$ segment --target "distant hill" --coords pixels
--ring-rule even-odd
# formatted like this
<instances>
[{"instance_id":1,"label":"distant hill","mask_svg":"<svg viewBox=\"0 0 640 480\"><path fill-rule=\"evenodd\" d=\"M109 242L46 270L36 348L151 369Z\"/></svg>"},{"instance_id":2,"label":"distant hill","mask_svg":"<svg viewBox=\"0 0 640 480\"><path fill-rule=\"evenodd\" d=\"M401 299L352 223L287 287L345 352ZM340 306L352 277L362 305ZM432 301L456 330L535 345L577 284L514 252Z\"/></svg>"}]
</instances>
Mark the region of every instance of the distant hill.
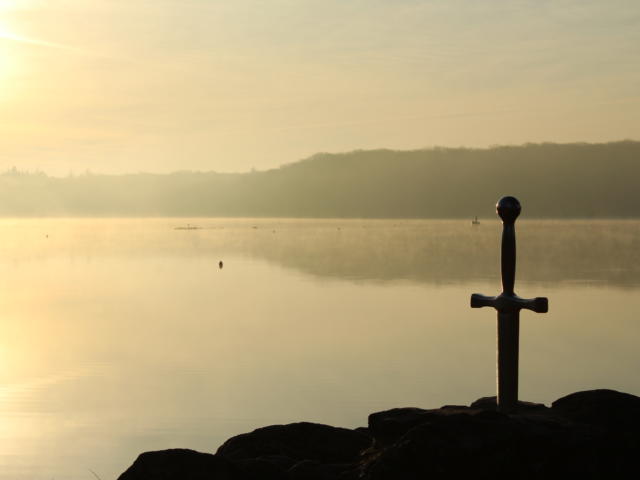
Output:
<instances>
[{"instance_id":1,"label":"distant hill","mask_svg":"<svg viewBox=\"0 0 640 480\"><path fill-rule=\"evenodd\" d=\"M499 146L487 149L439 148L408 151L378 150L335 154L321 153L304 160L271 170L237 174L224 174L212 172L180 172L166 175L144 174L120 175L86 175L58 178L12 170L0 175L0 216L212 216L281 217L441 218L492 216L492 205L503 195L516 195L523 203L528 218L595 217L640 217L640 142L621 141L601 144L528 144L520 146Z\"/></svg>"}]
</instances>

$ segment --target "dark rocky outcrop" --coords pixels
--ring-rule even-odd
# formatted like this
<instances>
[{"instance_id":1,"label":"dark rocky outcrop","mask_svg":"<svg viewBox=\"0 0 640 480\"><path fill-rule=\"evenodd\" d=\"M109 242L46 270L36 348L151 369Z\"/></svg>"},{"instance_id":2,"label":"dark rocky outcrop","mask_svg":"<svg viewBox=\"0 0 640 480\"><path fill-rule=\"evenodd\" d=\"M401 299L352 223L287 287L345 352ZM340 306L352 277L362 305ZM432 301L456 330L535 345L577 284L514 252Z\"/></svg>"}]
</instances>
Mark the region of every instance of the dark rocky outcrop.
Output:
<instances>
[{"instance_id":1,"label":"dark rocky outcrop","mask_svg":"<svg viewBox=\"0 0 640 480\"><path fill-rule=\"evenodd\" d=\"M371 444L371 439L364 429L352 430L305 422L286 425L276 425L262 428L229 439L219 448L216 454L237 463L248 478L262 479L266 478L317 479L334 478L353 467L361 452ZM269 463L274 468L267 473L265 463Z\"/></svg>"},{"instance_id":2,"label":"dark rocky outcrop","mask_svg":"<svg viewBox=\"0 0 640 480\"><path fill-rule=\"evenodd\" d=\"M595 390L571 394L553 402L551 407L521 401L517 413L506 415L496 411L495 397L482 398L468 406L446 406L438 409L400 408L370 414L368 428L351 430L309 423L271 426L232 438L223 444L214 455L184 450L172 450L142 454L118 480L375 480L400 480L470 478L548 479L552 478L611 479L633 478L640 449L640 397L611 390Z\"/></svg>"},{"instance_id":3,"label":"dark rocky outcrop","mask_svg":"<svg viewBox=\"0 0 640 480\"><path fill-rule=\"evenodd\" d=\"M175 479L186 480L231 480L239 478L239 471L237 467L223 457L186 449L172 449L168 450L142 453L130 468L120 476L118 480L171 480Z\"/></svg>"},{"instance_id":4,"label":"dark rocky outcrop","mask_svg":"<svg viewBox=\"0 0 640 480\"><path fill-rule=\"evenodd\" d=\"M268 455L276 455L297 460L314 460L323 463L333 463L348 462L357 456L361 450L369 446L370 440L369 436L361 431L352 430L305 422L286 425L277 425L260 428L250 433L239 435L228 440L218 449L217 454L232 460L252 458Z\"/></svg>"},{"instance_id":5,"label":"dark rocky outcrop","mask_svg":"<svg viewBox=\"0 0 640 480\"><path fill-rule=\"evenodd\" d=\"M576 421L596 425L600 425L612 430L618 430L623 427L627 430L640 428L640 401L636 396L611 390L602 389L575 393L559 399L552 403L552 409L564 417Z\"/></svg>"}]
</instances>

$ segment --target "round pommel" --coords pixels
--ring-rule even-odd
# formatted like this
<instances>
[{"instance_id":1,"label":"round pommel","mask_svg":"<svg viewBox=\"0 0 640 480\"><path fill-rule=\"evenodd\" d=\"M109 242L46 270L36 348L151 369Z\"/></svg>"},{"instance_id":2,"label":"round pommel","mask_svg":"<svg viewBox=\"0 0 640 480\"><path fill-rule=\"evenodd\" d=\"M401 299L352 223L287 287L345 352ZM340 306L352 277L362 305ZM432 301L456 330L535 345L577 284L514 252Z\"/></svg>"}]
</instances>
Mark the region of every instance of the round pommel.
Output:
<instances>
[{"instance_id":1,"label":"round pommel","mask_svg":"<svg viewBox=\"0 0 640 480\"><path fill-rule=\"evenodd\" d=\"M519 202L515 197L510 196L506 196L501 198L496 205L496 209L498 214L502 220L506 223L514 223L516 219L519 215L521 211L521 206Z\"/></svg>"}]
</instances>

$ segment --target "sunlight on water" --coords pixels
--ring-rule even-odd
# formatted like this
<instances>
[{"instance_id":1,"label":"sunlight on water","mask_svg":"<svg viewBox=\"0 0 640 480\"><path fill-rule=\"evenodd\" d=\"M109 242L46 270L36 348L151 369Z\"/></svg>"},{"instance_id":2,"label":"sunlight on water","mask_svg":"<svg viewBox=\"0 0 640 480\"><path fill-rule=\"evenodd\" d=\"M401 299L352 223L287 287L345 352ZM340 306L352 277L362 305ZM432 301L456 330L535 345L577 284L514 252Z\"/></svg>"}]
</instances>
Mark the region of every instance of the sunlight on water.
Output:
<instances>
[{"instance_id":1,"label":"sunlight on water","mask_svg":"<svg viewBox=\"0 0 640 480\"><path fill-rule=\"evenodd\" d=\"M102 220L0 220L0 312L0 479L91 479L90 468L105 479L118 477L141 451L179 446L213 452L227 437L269 424L306 420L350 427L365 425L369 412L399 406L437 407L444 404L465 404L495 391L495 311L469 309L470 293L498 294L499 223L493 221L474 228L465 221L326 221L206 219ZM521 398L548 403L573 390L606 387L640 394L638 343L640 337L637 248L640 243L640 222L522 222L518 227L519 269L515 287L524 296L549 296L549 314L522 313L521 354Z\"/></svg>"}]
</instances>

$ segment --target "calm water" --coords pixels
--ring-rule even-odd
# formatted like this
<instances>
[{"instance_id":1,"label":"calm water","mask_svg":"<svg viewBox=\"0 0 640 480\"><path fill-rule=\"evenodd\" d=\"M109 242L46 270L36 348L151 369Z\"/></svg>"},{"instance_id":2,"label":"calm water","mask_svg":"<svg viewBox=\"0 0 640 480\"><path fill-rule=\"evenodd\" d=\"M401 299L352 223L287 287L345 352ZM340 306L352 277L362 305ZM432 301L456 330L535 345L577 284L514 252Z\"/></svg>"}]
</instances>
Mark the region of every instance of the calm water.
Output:
<instances>
[{"instance_id":1,"label":"calm water","mask_svg":"<svg viewBox=\"0 0 640 480\"><path fill-rule=\"evenodd\" d=\"M489 220L474 228L466 221L328 221L195 219L112 220L0 220L0 479L94 479L93 470L104 480L116 478L142 451L175 447L214 451L226 438L264 425L305 420L351 427L365 425L369 412L399 406L435 407L453 403L465 404L495 391L495 312L468 308L470 293L498 294L499 223ZM550 312L544 316L525 311L521 317L521 398L547 403L575 390L604 387L640 394L640 294L640 221L523 221L518 224L519 261L516 288L522 296L549 296ZM175 229L188 224L203 227L196 230Z\"/></svg>"}]
</instances>

